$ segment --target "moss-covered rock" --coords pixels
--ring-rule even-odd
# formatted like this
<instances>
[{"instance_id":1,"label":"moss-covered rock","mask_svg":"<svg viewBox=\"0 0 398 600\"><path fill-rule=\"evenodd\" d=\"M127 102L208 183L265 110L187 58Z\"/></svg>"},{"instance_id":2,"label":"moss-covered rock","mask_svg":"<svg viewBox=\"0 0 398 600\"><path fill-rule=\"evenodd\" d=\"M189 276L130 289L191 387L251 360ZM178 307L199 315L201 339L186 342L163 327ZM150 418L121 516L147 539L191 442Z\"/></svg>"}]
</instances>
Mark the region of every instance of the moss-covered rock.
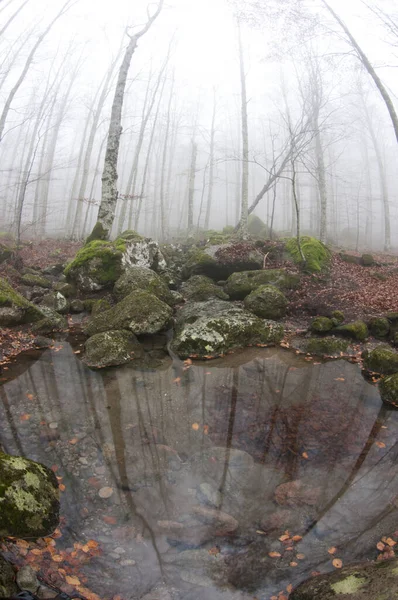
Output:
<instances>
[{"instance_id":1,"label":"moss-covered rock","mask_svg":"<svg viewBox=\"0 0 398 600\"><path fill-rule=\"evenodd\" d=\"M259 239L269 239L269 229L267 225L263 222L261 218L254 214L250 214L248 218L248 230L251 235Z\"/></svg>"},{"instance_id":2,"label":"moss-covered rock","mask_svg":"<svg viewBox=\"0 0 398 600\"><path fill-rule=\"evenodd\" d=\"M387 318L379 317L373 317L369 323L369 327L370 333L374 336L378 338L384 338L388 336L390 329L390 324Z\"/></svg>"},{"instance_id":3,"label":"moss-covered rock","mask_svg":"<svg viewBox=\"0 0 398 600\"><path fill-rule=\"evenodd\" d=\"M361 257L355 255L349 254L345 252L341 252L339 256L343 261L351 264L361 264Z\"/></svg>"},{"instance_id":4,"label":"moss-covered rock","mask_svg":"<svg viewBox=\"0 0 398 600\"><path fill-rule=\"evenodd\" d=\"M253 314L230 303L219 300L211 300L206 302L189 303L180 309L177 316L177 326L171 348L180 358L194 357L199 358L212 358L222 355L231 350L257 344L266 345L277 343L282 340L284 333L283 326L273 321L262 320Z\"/></svg>"},{"instance_id":5,"label":"moss-covered rock","mask_svg":"<svg viewBox=\"0 0 398 600\"><path fill-rule=\"evenodd\" d=\"M282 290L294 289L300 284L300 276L291 274L284 270L280 269L269 269L258 271L249 271L234 273L228 278L226 285L224 289L231 299L236 300L242 300L253 291L264 285L272 285Z\"/></svg>"},{"instance_id":6,"label":"moss-covered rock","mask_svg":"<svg viewBox=\"0 0 398 600\"><path fill-rule=\"evenodd\" d=\"M366 267L371 267L375 265L375 261L373 256L374 255L365 253L365 254L362 255L361 260L361 264Z\"/></svg>"},{"instance_id":7,"label":"moss-covered rock","mask_svg":"<svg viewBox=\"0 0 398 600\"><path fill-rule=\"evenodd\" d=\"M59 496L57 480L53 472L43 465L21 457L10 456L0 452L0 537L9 536L34 538L51 534L58 524L59 514Z\"/></svg>"},{"instance_id":8,"label":"moss-covered rock","mask_svg":"<svg viewBox=\"0 0 398 600\"><path fill-rule=\"evenodd\" d=\"M331 313L331 317L336 325L338 324L342 324L344 322L345 318L345 316L343 312L339 310L336 310Z\"/></svg>"},{"instance_id":9,"label":"moss-covered rock","mask_svg":"<svg viewBox=\"0 0 398 600\"><path fill-rule=\"evenodd\" d=\"M112 286L121 275L123 271L122 262L123 252L121 247L111 242L96 240L89 243L79 250L74 259L67 266L65 270L65 274L69 280L75 283L79 289L85 292L97 291Z\"/></svg>"},{"instance_id":10,"label":"moss-covered rock","mask_svg":"<svg viewBox=\"0 0 398 600\"><path fill-rule=\"evenodd\" d=\"M52 286L54 291L60 292L65 298L70 298L76 295L76 287L73 285L69 283L65 282L57 282Z\"/></svg>"},{"instance_id":11,"label":"moss-covered rock","mask_svg":"<svg viewBox=\"0 0 398 600\"><path fill-rule=\"evenodd\" d=\"M82 313L85 309L84 304L82 300L78 299L72 299L70 303L70 311L73 313L77 313L75 314Z\"/></svg>"},{"instance_id":12,"label":"moss-covered rock","mask_svg":"<svg viewBox=\"0 0 398 600\"><path fill-rule=\"evenodd\" d=\"M153 295L147 292L138 290L131 293L124 299L109 310L92 317L85 329L88 336L113 330L128 330L136 335L151 334L157 333L167 326L172 316L172 309L166 304Z\"/></svg>"},{"instance_id":13,"label":"moss-covered rock","mask_svg":"<svg viewBox=\"0 0 398 600\"><path fill-rule=\"evenodd\" d=\"M97 334L89 338L85 345L85 352L84 361L90 368L102 368L121 365L125 364L143 355L143 349L134 335L127 331L122 331L110 331L103 333Z\"/></svg>"},{"instance_id":14,"label":"moss-covered rock","mask_svg":"<svg viewBox=\"0 0 398 600\"><path fill-rule=\"evenodd\" d=\"M370 562L348 566L333 572L312 577L298 586L289 596L290 600L337 600L341 597L341 600L392 600L397 597L396 592L398 588L398 559L394 558L386 561Z\"/></svg>"},{"instance_id":15,"label":"moss-covered rock","mask_svg":"<svg viewBox=\"0 0 398 600\"><path fill-rule=\"evenodd\" d=\"M277 288L271 285L265 285L259 287L247 296L244 301L245 308L249 310L259 317L267 319L277 320L284 317L286 313L288 302L283 293Z\"/></svg>"},{"instance_id":16,"label":"moss-covered rock","mask_svg":"<svg viewBox=\"0 0 398 600\"><path fill-rule=\"evenodd\" d=\"M93 241L102 240L106 240L107 236L107 232L104 228L102 224L99 222L97 222L94 227L93 230L86 240L86 245L92 242Z\"/></svg>"},{"instance_id":17,"label":"moss-covered rock","mask_svg":"<svg viewBox=\"0 0 398 600\"><path fill-rule=\"evenodd\" d=\"M223 300L228 300L229 296L225 293L221 287L215 284L213 280L206 276L202 275L192 275L181 287L181 293L186 300L195 301L204 301L216 298Z\"/></svg>"},{"instance_id":18,"label":"moss-covered rock","mask_svg":"<svg viewBox=\"0 0 398 600\"><path fill-rule=\"evenodd\" d=\"M388 344L384 344L379 346L378 346L372 350L363 352L362 356L364 360L364 368L370 371L388 375L398 373L398 353L392 349Z\"/></svg>"},{"instance_id":19,"label":"moss-covered rock","mask_svg":"<svg viewBox=\"0 0 398 600\"><path fill-rule=\"evenodd\" d=\"M6 260L8 260L13 254L13 250L9 247L1 243L0 244L0 264Z\"/></svg>"},{"instance_id":20,"label":"moss-covered rock","mask_svg":"<svg viewBox=\"0 0 398 600\"><path fill-rule=\"evenodd\" d=\"M40 306L47 307L52 309L58 313L63 314L67 314L69 310L70 304L68 300L59 292L54 291L43 296L40 302Z\"/></svg>"},{"instance_id":21,"label":"moss-covered rock","mask_svg":"<svg viewBox=\"0 0 398 600\"><path fill-rule=\"evenodd\" d=\"M28 286L35 287L35 286L50 289L52 286L51 282L47 279L39 275L31 274L26 274L21 277L21 283Z\"/></svg>"},{"instance_id":22,"label":"moss-covered rock","mask_svg":"<svg viewBox=\"0 0 398 600\"><path fill-rule=\"evenodd\" d=\"M86 310L88 309L92 316L95 316L103 313L106 311L110 310L112 307L109 301L103 298L100 299L91 301L86 301L85 304ZM86 303L91 302L93 303L90 305Z\"/></svg>"},{"instance_id":23,"label":"moss-covered rock","mask_svg":"<svg viewBox=\"0 0 398 600\"><path fill-rule=\"evenodd\" d=\"M369 334L366 324L362 321L359 320L357 321L336 327L332 332L336 334L344 337L348 337L359 341L363 341L367 338Z\"/></svg>"},{"instance_id":24,"label":"moss-covered rock","mask_svg":"<svg viewBox=\"0 0 398 600\"><path fill-rule=\"evenodd\" d=\"M297 239L293 237L286 242L286 250L295 263L303 266L306 271L311 272L320 272L328 266L331 258L331 253L327 247L321 242L315 238L307 236L303 236L300 242L301 248L306 260L305 263L303 263L298 244Z\"/></svg>"},{"instance_id":25,"label":"moss-covered rock","mask_svg":"<svg viewBox=\"0 0 398 600\"><path fill-rule=\"evenodd\" d=\"M116 282L114 288L114 292L118 300L122 300L133 291L140 290L153 294L162 301L171 306L174 304L174 299L168 287L163 279L154 271L145 267L130 267Z\"/></svg>"},{"instance_id":26,"label":"moss-covered rock","mask_svg":"<svg viewBox=\"0 0 398 600\"><path fill-rule=\"evenodd\" d=\"M394 373L396 374L386 376L380 381L379 385L379 389L381 398L384 403L394 407L398 409L398 373Z\"/></svg>"},{"instance_id":27,"label":"moss-covered rock","mask_svg":"<svg viewBox=\"0 0 398 600\"><path fill-rule=\"evenodd\" d=\"M193 247L188 254L187 260L183 268L182 273L183 278L187 279L193 275L206 275L215 280L225 279L233 273L249 270L254 270L261 269L263 265L264 257L263 253L251 242L242 242L238 241L225 244L211 245L204 248Z\"/></svg>"},{"instance_id":28,"label":"moss-covered rock","mask_svg":"<svg viewBox=\"0 0 398 600\"><path fill-rule=\"evenodd\" d=\"M326 333L333 329L334 325L333 321L327 317L319 316L312 321L310 328L311 330L312 331L316 333Z\"/></svg>"},{"instance_id":29,"label":"moss-covered rock","mask_svg":"<svg viewBox=\"0 0 398 600\"><path fill-rule=\"evenodd\" d=\"M39 321L35 322L32 326L32 332L38 335L49 335L56 332L66 331L68 328L68 324L67 319L54 311L46 311L47 315Z\"/></svg>"},{"instance_id":30,"label":"moss-covered rock","mask_svg":"<svg viewBox=\"0 0 398 600\"><path fill-rule=\"evenodd\" d=\"M0 555L0 598L8 598L17 594L18 590L17 586L15 582L15 574L13 569L9 563Z\"/></svg>"},{"instance_id":31,"label":"moss-covered rock","mask_svg":"<svg viewBox=\"0 0 398 600\"><path fill-rule=\"evenodd\" d=\"M345 340L332 337L322 337L317 338L310 338L305 340L304 343L303 350L308 353L320 356L338 356L342 353L346 353L348 349L349 342Z\"/></svg>"},{"instance_id":32,"label":"moss-covered rock","mask_svg":"<svg viewBox=\"0 0 398 600\"><path fill-rule=\"evenodd\" d=\"M44 315L38 307L28 301L11 287L5 279L0 278L0 325L6 326L10 326L33 322L43 319Z\"/></svg>"}]
</instances>

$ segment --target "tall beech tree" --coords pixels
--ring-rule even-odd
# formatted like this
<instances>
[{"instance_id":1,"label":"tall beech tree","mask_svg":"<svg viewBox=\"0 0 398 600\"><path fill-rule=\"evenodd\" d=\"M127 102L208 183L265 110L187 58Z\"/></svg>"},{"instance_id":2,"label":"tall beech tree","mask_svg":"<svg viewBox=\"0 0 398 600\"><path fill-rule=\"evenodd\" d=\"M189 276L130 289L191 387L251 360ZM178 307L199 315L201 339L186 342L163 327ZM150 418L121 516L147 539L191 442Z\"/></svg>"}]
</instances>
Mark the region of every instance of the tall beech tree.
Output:
<instances>
[{"instance_id":1,"label":"tall beech tree","mask_svg":"<svg viewBox=\"0 0 398 600\"><path fill-rule=\"evenodd\" d=\"M151 15L148 7L147 11L147 23L137 32L131 35L128 30L125 30L130 40L125 53L119 72L112 107L104 165L102 179L102 193L97 222L91 235L92 239L105 239L109 238L114 220L118 197L117 181L118 177L117 167L122 129L121 123L125 89L129 70L132 58L140 38L147 33L159 15L163 7L164 0L159 0L155 12Z\"/></svg>"}]
</instances>

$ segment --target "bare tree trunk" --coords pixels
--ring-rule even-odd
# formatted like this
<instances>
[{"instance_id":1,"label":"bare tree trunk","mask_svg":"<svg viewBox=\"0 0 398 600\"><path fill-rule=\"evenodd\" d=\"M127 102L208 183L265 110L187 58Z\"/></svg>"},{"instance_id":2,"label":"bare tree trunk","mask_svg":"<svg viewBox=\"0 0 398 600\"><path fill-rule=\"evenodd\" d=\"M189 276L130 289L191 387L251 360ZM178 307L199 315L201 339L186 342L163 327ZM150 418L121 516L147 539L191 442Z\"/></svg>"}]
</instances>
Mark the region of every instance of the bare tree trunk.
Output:
<instances>
[{"instance_id":1,"label":"bare tree trunk","mask_svg":"<svg viewBox=\"0 0 398 600\"><path fill-rule=\"evenodd\" d=\"M324 156L318 122L314 123L316 128L315 139L316 163L317 180L319 192L320 206L320 241L325 243L327 238L327 193L325 169Z\"/></svg>"},{"instance_id":2,"label":"bare tree trunk","mask_svg":"<svg viewBox=\"0 0 398 600\"><path fill-rule=\"evenodd\" d=\"M384 101L390 116L390 117L394 130L397 141L398 141L398 116L395 110L394 105L386 89L366 55L358 44L348 28L333 9L329 5L326 0L322 0L324 5L341 27L346 35L351 46L353 47L357 54L359 59L373 80L381 95Z\"/></svg>"},{"instance_id":3,"label":"bare tree trunk","mask_svg":"<svg viewBox=\"0 0 398 600\"><path fill-rule=\"evenodd\" d=\"M204 227L207 231L209 228L210 217L212 205L214 182L214 161L215 139L215 132L216 106L216 95L215 88L213 88L213 111L212 118L210 139L209 172L209 182L205 221Z\"/></svg>"},{"instance_id":4,"label":"bare tree trunk","mask_svg":"<svg viewBox=\"0 0 398 600\"><path fill-rule=\"evenodd\" d=\"M36 51L52 28L56 21L66 12L72 0L67 0L61 9L45 30L39 37L28 56L23 69L18 79L11 90L5 103L0 119L0 142L3 138L4 130L7 117L13 100L23 82L30 67L33 61Z\"/></svg>"},{"instance_id":5,"label":"bare tree trunk","mask_svg":"<svg viewBox=\"0 0 398 600\"><path fill-rule=\"evenodd\" d=\"M193 138L192 140L192 147L191 162L189 178L188 206L188 221L187 225L188 235L192 235L194 229L193 220L194 199L195 189L196 164L197 158L198 148L197 144Z\"/></svg>"},{"instance_id":6,"label":"bare tree trunk","mask_svg":"<svg viewBox=\"0 0 398 600\"><path fill-rule=\"evenodd\" d=\"M100 238L105 239L109 237L112 227L118 197L117 180L118 178L117 167L122 129L121 121L125 89L129 69L132 57L136 49L138 41L150 28L153 23L160 13L163 5L164 0L159 0L155 13L149 17L145 26L137 33L133 35L129 35L130 41L126 50L119 72L112 108L102 180L102 193L98 216L97 224L92 233L93 238Z\"/></svg>"},{"instance_id":7,"label":"bare tree trunk","mask_svg":"<svg viewBox=\"0 0 398 600\"><path fill-rule=\"evenodd\" d=\"M1 37L12 22L30 0L25 0L25 2L12 14L8 20L0 30L0 39Z\"/></svg>"},{"instance_id":8,"label":"bare tree trunk","mask_svg":"<svg viewBox=\"0 0 398 600\"><path fill-rule=\"evenodd\" d=\"M168 226L167 219L167 198L165 198L166 168L167 153L169 142L169 137L171 117L171 107L174 95L175 77L175 73L173 69L172 81L167 111L166 128L164 140L161 170L160 191L160 201L161 223L161 239L164 240L167 236L167 230Z\"/></svg>"},{"instance_id":9,"label":"bare tree trunk","mask_svg":"<svg viewBox=\"0 0 398 600\"><path fill-rule=\"evenodd\" d=\"M248 128L247 102L246 77L240 25L238 21L239 54L240 70L241 98L242 139L242 180L241 203L241 212L238 230L239 236L244 239L248 237L248 195L249 173L249 151Z\"/></svg>"}]
</instances>

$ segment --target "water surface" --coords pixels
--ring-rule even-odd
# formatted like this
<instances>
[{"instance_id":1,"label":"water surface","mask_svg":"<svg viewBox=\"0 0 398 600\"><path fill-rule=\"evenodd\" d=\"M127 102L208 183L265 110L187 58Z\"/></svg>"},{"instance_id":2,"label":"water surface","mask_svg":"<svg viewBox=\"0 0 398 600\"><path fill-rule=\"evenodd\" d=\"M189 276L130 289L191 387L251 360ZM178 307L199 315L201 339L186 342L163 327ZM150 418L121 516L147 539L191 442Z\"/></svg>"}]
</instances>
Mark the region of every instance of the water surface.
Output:
<instances>
[{"instance_id":1,"label":"water surface","mask_svg":"<svg viewBox=\"0 0 398 600\"><path fill-rule=\"evenodd\" d=\"M337 556L345 563L365 558L375 559L377 540L398 528L396 501L398 494L398 412L383 407L376 388L363 379L359 367L343 360L315 364L282 349L247 350L222 360L189 366L169 361L157 370L126 367L97 373L84 367L70 344L62 343L40 354L29 354L19 361L19 371L0 388L0 442L8 453L27 456L53 467L63 479L61 535L56 548L71 553L89 540L98 541L101 553L75 567L87 587L106 599L118 594L127 599L173 600L266 599L309 576L312 572L333 570L332 559ZM327 552L332 547L338 548L334 557ZM282 556L269 557L270 551Z\"/></svg>"}]
</instances>

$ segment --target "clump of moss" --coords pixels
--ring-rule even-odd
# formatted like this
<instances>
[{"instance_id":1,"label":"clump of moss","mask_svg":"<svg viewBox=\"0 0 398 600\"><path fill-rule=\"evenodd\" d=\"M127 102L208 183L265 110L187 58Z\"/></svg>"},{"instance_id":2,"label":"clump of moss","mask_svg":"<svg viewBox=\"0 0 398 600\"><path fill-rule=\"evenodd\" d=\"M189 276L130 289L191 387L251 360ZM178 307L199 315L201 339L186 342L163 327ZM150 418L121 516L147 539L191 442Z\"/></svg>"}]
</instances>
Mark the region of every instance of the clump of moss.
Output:
<instances>
[{"instance_id":1,"label":"clump of moss","mask_svg":"<svg viewBox=\"0 0 398 600\"><path fill-rule=\"evenodd\" d=\"M379 388L381 398L383 402L398 409L398 374L394 374L389 376L385 377L380 381Z\"/></svg>"},{"instance_id":2,"label":"clump of moss","mask_svg":"<svg viewBox=\"0 0 398 600\"><path fill-rule=\"evenodd\" d=\"M379 317L373 317L369 323L369 327L371 334L378 338L382 338L386 337L389 333L390 329L390 324L387 318Z\"/></svg>"},{"instance_id":3,"label":"clump of moss","mask_svg":"<svg viewBox=\"0 0 398 600\"><path fill-rule=\"evenodd\" d=\"M293 289L297 288L300 282L299 275L289 273L282 269L268 269L264 270L235 272L228 279L224 291L234 300L242 300L253 291L263 285L273 285L279 289L284 290Z\"/></svg>"},{"instance_id":4,"label":"clump of moss","mask_svg":"<svg viewBox=\"0 0 398 600\"><path fill-rule=\"evenodd\" d=\"M326 268L330 261L331 253L327 247L321 242L315 238L307 236L303 236L300 241L301 248L306 260L303 262L300 252L297 240L296 238L289 239L286 243L286 249L296 264L300 264L307 272L319 272Z\"/></svg>"},{"instance_id":5,"label":"clump of moss","mask_svg":"<svg viewBox=\"0 0 398 600\"><path fill-rule=\"evenodd\" d=\"M369 334L366 324L362 321L359 320L357 321L336 327L333 331L337 334L345 337L349 337L355 340L363 341L367 338Z\"/></svg>"},{"instance_id":6,"label":"clump of moss","mask_svg":"<svg viewBox=\"0 0 398 600\"><path fill-rule=\"evenodd\" d=\"M43 318L43 314L38 307L28 301L20 294L13 289L5 279L0 278L0 308L12 307L13 308L21 309L21 322L26 323L37 321Z\"/></svg>"},{"instance_id":7,"label":"clump of moss","mask_svg":"<svg viewBox=\"0 0 398 600\"><path fill-rule=\"evenodd\" d=\"M107 238L107 232L104 228L102 224L99 222L97 222L93 229L92 233L90 234L86 240L86 245L93 241L100 240L106 240Z\"/></svg>"},{"instance_id":8,"label":"clump of moss","mask_svg":"<svg viewBox=\"0 0 398 600\"><path fill-rule=\"evenodd\" d=\"M331 313L331 317L334 321L337 326L337 324L341 324L344 322L345 318L345 316L343 312L338 310L336 310Z\"/></svg>"},{"instance_id":9,"label":"clump of moss","mask_svg":"<svg viewBox=\"0 0 398 600\"><path fill-rule=\"evenodd\" d=\"M116 245L111 242L99 240L95 240L87 244L79 250L75 257L66 267L64 272L67 277L71 279L77 279L81 269L87 268L87 275L96 282L101 285L109 285L115 282L120 276L122 272L122 266L121 262L122 254L122 244Z\"/></svg>"},{"instance_id":10,"label":"clump of moss","mask_svg":"<svg viewBox=\"0 0 398 600\"><path fill-rule=\"evenodd\" d=\"M182 296L188 300L193 301L205 301L213 298L217 298L228 301L229 297L220 286L216 285L212 279L203 275L194 275L182 285L181 290Z\"/></svg>"},{"instance_id":11,"label":"clump of moss","mask_svg":"<svg viewBox=\"0 0 398 600\"><path fill-rule=\"evenodd\" d=\"M248 218L248 230L251 235L258 238L263 239L269 239L269 229L267 225L256 215L250 214Z\"/></svg>"},{"instance_id":12,"label":"clump of moss","mask_svg":"<svg viewBox=\"0 0 398 600\"><path fill-rule=\"evenodd\" d=\"M375 261L373 256L370 254L366 254L366 253L362 255L361 260L363 266L370 267L375 265Z\"/></svg>"},{"instance_id":13,"label":"clump of moss","mask_svg":"<svg viewBox=\"0 0 398 600\"><path fill-rule=\"evenodd\" d=\"M332 320L327 317L319 316L312 321L311 326L311 331L315 332L316 333L325 333L329 331L333 328L334 325Z\"/></svg>"},{"instance_id":14,"label":"clump of moss","mask_svg":"<svg viewBox=\"0 0 398 600\"><path fill-rule=\"evenodd\" d=\"M264 285L259 287L247 296L244 301L245 308L262 318L267 319L277 320L285 316L288 304L288 301L282 292L274 286L270 285Z\"/></svg>"},{"instance_id":15,"label":"clump of moss","mask_svg":"<svg viewBox=\"0 0 398 600\"><path fill-rule=\"evenodd\" d=\"M322 355L329 356L339 355L346 352L348 348L349 343L345 340L339 339L332 337L325 337L321 338L311 338L307 341L305 349L308 353L317 355L322 356Z\"/></svg>"},{"instance_id":16,"label":"clump of moss","mask_svg":"<svg viewBox=\"0 0 398 600\"><path fill-rule=\"evenodd\" d=\"M391 347L386 344L383 344L370 351L363 352L362 356L364 360L364 368L370 371L388 375L398 373L398 353L394 351Z\"/></svg>"},{"instance_id":17,"label":"clump of moss","mask_svg":"<svg viewBox=\"0 0 398 600\"><path fill-rule=\"evenodd\" d=\"M45 278L39 275L27 274L26 274L21 277L21 283L25 285L34 287L35 286L44 288L49 289L52 287L51 283Z\"/></svg>"},{"instance_id":18,"label":"clump of moss","mask_svg":"<svg viewBox=\"0 0 398 600\"><path fill-rule=\"evenodd\" d=\"M91 314L94 316L102 313L110 309L111 305L108 300L104 299L97 299L99 300L94 300L92 305L91 308Z\"/></svg>"}]
</instances>

